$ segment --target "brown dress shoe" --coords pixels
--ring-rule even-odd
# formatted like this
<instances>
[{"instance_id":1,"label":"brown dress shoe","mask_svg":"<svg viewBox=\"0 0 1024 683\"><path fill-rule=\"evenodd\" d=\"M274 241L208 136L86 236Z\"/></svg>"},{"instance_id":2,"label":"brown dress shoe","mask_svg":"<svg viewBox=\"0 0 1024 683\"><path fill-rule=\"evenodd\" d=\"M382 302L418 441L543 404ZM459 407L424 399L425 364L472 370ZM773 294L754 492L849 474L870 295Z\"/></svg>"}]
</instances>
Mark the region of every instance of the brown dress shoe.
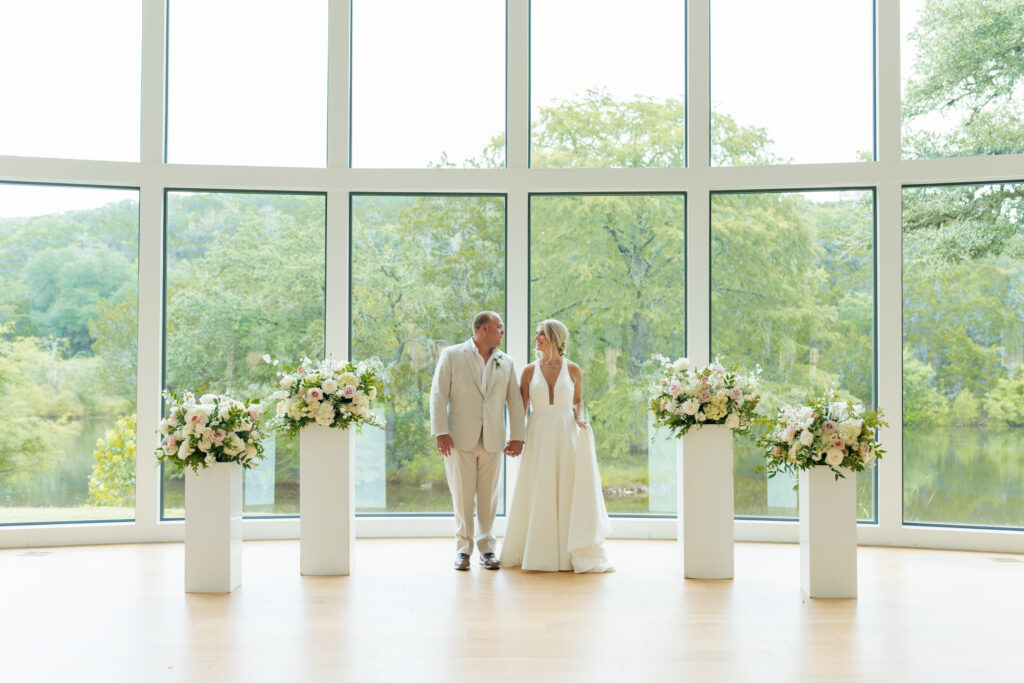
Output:
<instances>
[{"instance_id":1,"label":"brown dress shoe","mask_svg":"<svg viewBox=\"0 0 1024 683\"><path fill-rule=\"evenodd\" d=\"M480 556L480 564L484 566L485 569L492 570L500 569L500 562L494 553L485 553Z\"/></svg>"},{"instance_id":2,"label":"brown dress shoe","mask_svg":"<svg viewBox=\"0 0 1024 683\"><path fill-rule=\"evenodd\" d=\"M470 566L470 555L463 553L458 553L455 560L454 565L454 569L460 571L465 571L469 570Z\"/></svg>"}]
</instances>

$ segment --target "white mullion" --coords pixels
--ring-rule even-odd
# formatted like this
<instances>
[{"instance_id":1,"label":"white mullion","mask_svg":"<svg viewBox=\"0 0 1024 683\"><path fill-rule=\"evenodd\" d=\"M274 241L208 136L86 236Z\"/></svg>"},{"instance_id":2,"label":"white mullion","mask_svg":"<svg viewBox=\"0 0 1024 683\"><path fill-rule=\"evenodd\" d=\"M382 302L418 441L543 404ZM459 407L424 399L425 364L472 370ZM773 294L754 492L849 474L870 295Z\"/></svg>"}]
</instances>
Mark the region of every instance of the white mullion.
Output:
<instances>
[{"instance_id":1,"label":"white mullion","mask_svg":"<svg viewBox=\"0 0 1024 683\"><path fill-rule=\"evenodd\" d=\"M876 473L878 536L895 543L902 531L902 316L901 187L898 175L910 166L901 162L901 100L899 0L876 0L876 127L878 159L883 169L895 169L894 177L878 183L875 196L876 309L875 362L877 402L891 426L880 430L880 439L887 452Z\"/></svg>"},{"instance_id":2,"label":"white mullion","mask_svg":"<svg viewBox=\"0 0 1024 683\"><path fill-rule=\"evenodd\" d=\"M326 233L326 269L325 352L327 356L340 360L350 359L349 336L350 307L349 302L350 266L350 226L349 193L344 190L329 190L327 194Z\"/></svg>"},{"instance_id":3,"label":"white mullion","mask_svg":"<svg viewBox=\"0 0 1024 683\"><path fill-rule=\"evenodd\" d=\"M688 166L682 185L687 191L686 204L686 353L695 363L704 364L710 360L710 187L713 175L710 163L710 0L689 0L687 7L687 127L686 131Z\"/></svg>"},{"instance_id":4,"label":"white mullion","mask_svg":"<svg viewBox=\"0 0 1024 683\"><path fill-rule=\"evenodd\" d=\"M510 169L527 169L529 162L530 130L530 98L529 75L530 53L529 46L530 4L529 0L507 0L506 14L506 166Z\"/></svg>"},{"instance_id":5,"label":"white mullion","mask_svg":"<svg viewBox=\"0 0 1024 683\"><path fill-rule=\"evenodd\" d=\"M879 465L877 478L878 492L878 522L882 538L895 543L902 529L902 343L902 316L901 187L898 182L890 181L878 186L876 194L876 316L876 366L878 407L883 410L890 427L880 429L880 439L887 452Z\"/></svg>"},{"instance_id":6,"label":"white mullion","mask_svg":"<svg viewBox=\"0 0 1024 683\"><path fill-rule=\"evenodd\" d=\"M529 266L529 195L524 190L507 193L506 206L506 284L506 323L508 338L507 350L516 362L517 369L521 372L522 368L531 361L529 350L531 334L529 315L529 284L528 280Z\"/></svg>"},{"instance_id":7,"label":"white mullion","mask_svg":"<svg viewBox=\"0 0 1024 683\"><path fill-rule=\"evenodd\" d=\"M163 357L164 188L160 180L160 169L164 159L165 107L164 76L166 72L166 6L164 0L144 0L142 18L141 141L141 169L135 168L139 184L139 210L137 378L136 411L137 415L135 516L138 534L145 536L154 535L160 515L160 471L156 466L154 452L157 442L156 430L160 419Z\"/></svg>"},{"instance_id":8,"label":"white mullion","mask_svg":"<svg viewBox=\"0 0 1024 683\"><path fill-rule=\"evenodd\" d=\"M327 167L332 168L348 168L350 163L351 75L351 0L332 0L328 7L328 66Z\"/></svg>"}]
</instances>

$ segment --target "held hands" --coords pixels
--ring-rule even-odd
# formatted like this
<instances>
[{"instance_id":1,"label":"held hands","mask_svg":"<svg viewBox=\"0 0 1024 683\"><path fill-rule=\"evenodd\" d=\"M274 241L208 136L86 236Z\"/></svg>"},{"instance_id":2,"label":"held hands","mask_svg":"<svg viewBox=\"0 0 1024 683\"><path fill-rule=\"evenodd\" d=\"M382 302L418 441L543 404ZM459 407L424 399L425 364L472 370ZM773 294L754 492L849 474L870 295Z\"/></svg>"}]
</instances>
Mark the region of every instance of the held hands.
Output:
<instances>
[{"instance_id":1,"label":"held hands","mask_svg":"<svg viewBox=\"0 0 1024 683\"><path fill-rule=\"evenodd\" d=\"M513 440L508 443L503 452L507 455L513 457L517 457L522 453L523 449L523 441Z\"/></svg>"},{"instance_id":2,"label":"held hands","mask_svg":"<svg viewBox=\"0 0 1024 683\"><path fill-rule=\"evenodd\" d=\"M449 434L437 435L436 439L438 452L442 454L445 457L449 457L454 447L453 440Z\"/></svg>"}]
</instances>

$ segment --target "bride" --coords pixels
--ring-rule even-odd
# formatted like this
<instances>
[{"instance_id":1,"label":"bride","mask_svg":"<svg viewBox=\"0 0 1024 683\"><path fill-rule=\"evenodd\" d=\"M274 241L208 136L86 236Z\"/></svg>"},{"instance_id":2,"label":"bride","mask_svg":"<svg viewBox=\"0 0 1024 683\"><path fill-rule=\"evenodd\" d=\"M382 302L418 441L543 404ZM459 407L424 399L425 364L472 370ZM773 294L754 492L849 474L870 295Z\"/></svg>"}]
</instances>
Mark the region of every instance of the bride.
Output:
<instances>
[{"instance_id":1,"label":"bride","mask_svg":"<svg viewBox=\"0 0 1024 683\"><path fill-rule=\"evenodd\" d=\"M562 323L552 319L539 323L535 337L535 347L540 359L524 368L520 385L525 410L532 408L528 419L526 440L518 477L510 504L507 527L500 560L503 566L521 566L524 570L592 572L614 571L602 543L611 530L601 490L592 431L583 418L581 367L564 358L568 331Z\"/></svg>"}]
</instances>

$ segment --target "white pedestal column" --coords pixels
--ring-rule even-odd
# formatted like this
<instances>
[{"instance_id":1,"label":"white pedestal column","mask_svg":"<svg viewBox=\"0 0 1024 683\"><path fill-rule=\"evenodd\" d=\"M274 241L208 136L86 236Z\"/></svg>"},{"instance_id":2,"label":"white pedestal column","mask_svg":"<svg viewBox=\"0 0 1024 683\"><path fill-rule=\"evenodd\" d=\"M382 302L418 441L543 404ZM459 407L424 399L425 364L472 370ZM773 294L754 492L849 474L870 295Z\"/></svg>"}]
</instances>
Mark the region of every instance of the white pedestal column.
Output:
<instances>
[{"instance_id":1,"label":"white pedestal column","mask_svg":"<svg viewBox=\"0 0 1024 683\"><path fill-rule=\"evenodd\" d=\"M692 429L677 442L677 498L678 538L683 554L684 576L688 578L707 579L731 579L734 575L734 488L733 431L722 425L709 425L696 429Z\"/></svg>"},{"instance_id":2,"label":"white pedestal column","mask_svg":"<svg viewBox=\"0 0 1024 683\"><path fill-rule=\"evenodd\" d=\"M304 575L349 575L352 570L355 525L354 458L353 431L310 425L300 431L300 572Z\"/></svg>"},{"instance_id":3,"label":"white pedestal column","mask_svg":"<svg viewBox=\"0 0 1024 683\"><path fill-rule=\"evenodd\" d=\"M811 598L857 598L857 534L856 511L856 473L843 469L844 478L837 479L829 467L818 466L799 472L799 505L801 560L801 589Z\"/></svg>"},{"instance_id":4,"label":"white pedestal column","mask_svg":"<svg viewBox=\"0 0 1024 683\"><path fill-rule=\"evenodd\" d=\"M185 591L199 593L229 593L241 584L242 542L243 468L239 463L215 463L197 474L187 469L185 473Z\"/></svg>"}]
</instances>

